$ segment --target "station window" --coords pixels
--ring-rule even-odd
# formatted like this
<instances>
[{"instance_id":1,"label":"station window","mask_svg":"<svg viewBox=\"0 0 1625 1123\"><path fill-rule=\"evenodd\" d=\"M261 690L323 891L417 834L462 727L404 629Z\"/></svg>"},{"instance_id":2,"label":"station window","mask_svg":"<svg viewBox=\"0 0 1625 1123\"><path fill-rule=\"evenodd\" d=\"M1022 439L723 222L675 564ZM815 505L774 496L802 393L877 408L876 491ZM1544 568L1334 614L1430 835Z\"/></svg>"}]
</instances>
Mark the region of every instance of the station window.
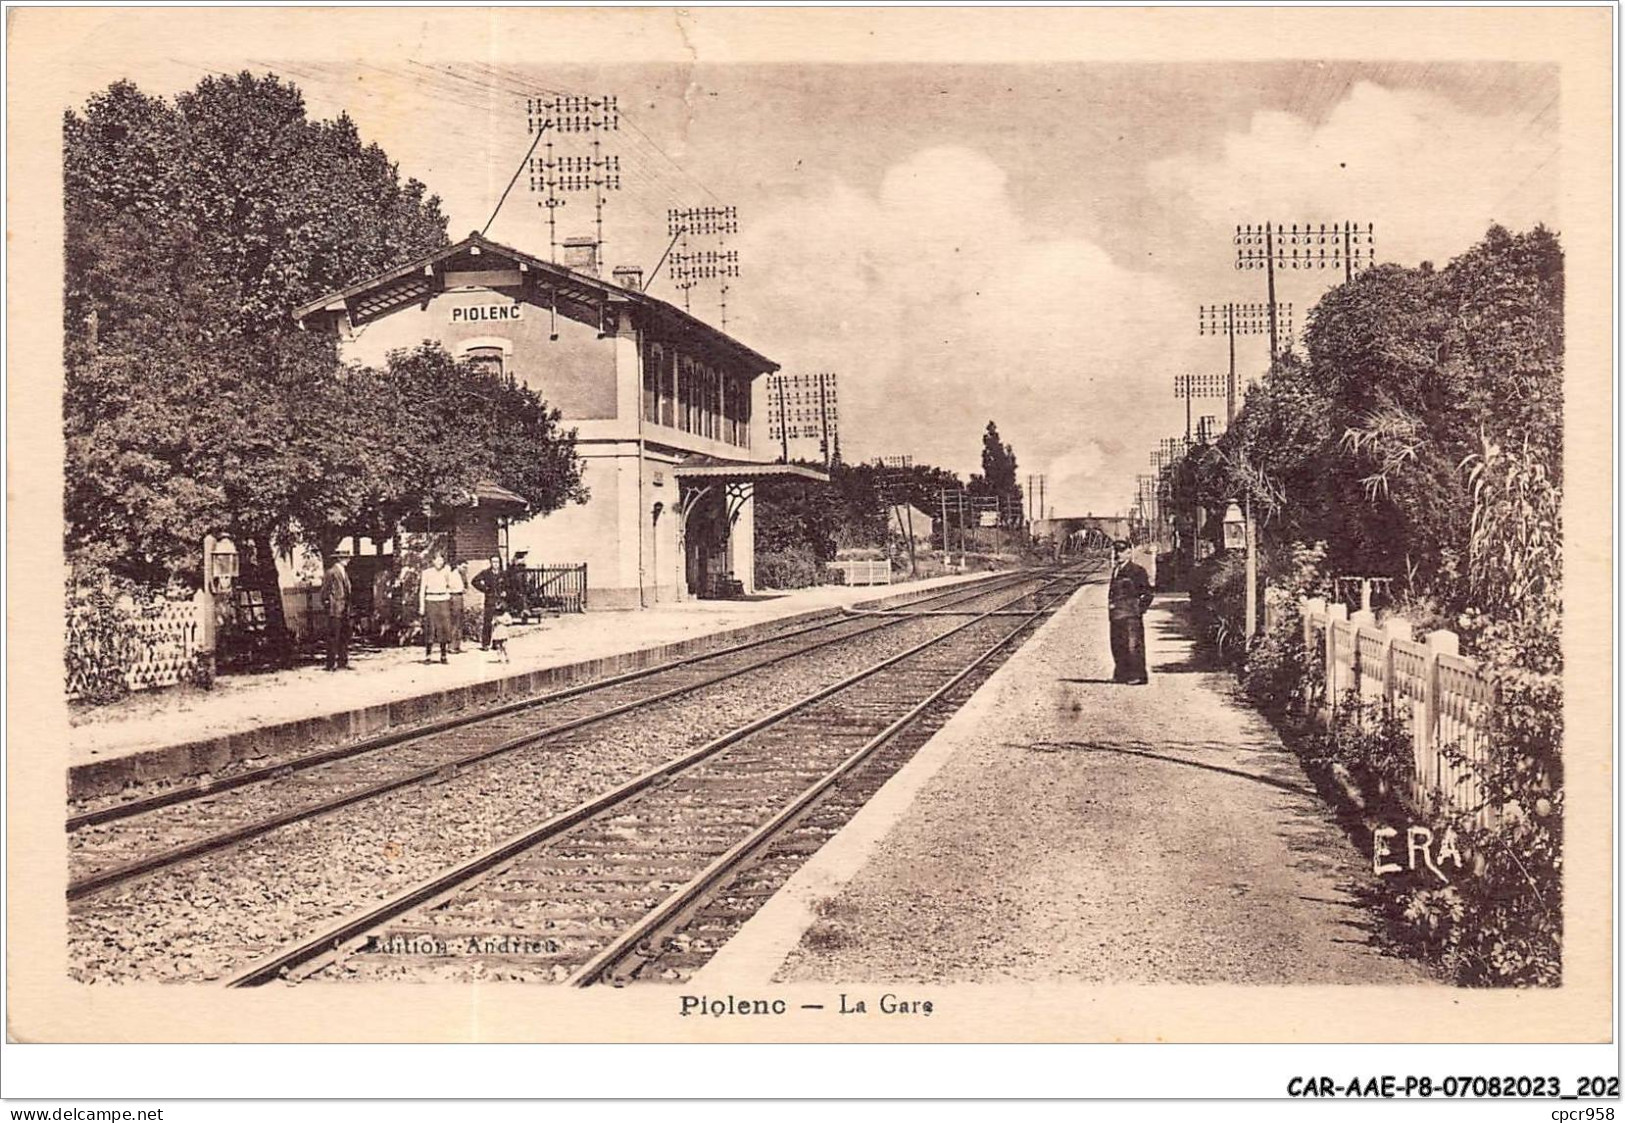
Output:
<instances>
[{"instance_id":1,"label":"station window","mask_svg":"<svg viewBox=\"0 0 1625 1123\"><path fill-rule=\"evenodd\" d=\"M675 426L676 375L677 354L673 351L666 353L661 363L660 408L659 424L670 428Z\"/></svg>"},{"instance_id":2,"label":"station window","mask_svg":"<svg viewBox=\"0 0 1625 1123\"><path fill-rule=\"evenodd\" d=\"M680 365L681 369L678 387L679 410L678 427L682 432L694 433L695 407L694 399L697 387L696 368L691 358L683 356Z\"/></svg>"},{"instance_id":3,"label":"station window","mask_svg":"<svg viewBox=\"0 0 1625 1123\"><path fill-rule=\"evenodd\" d=\"M659 423L660 405L659 399L662 368L664 364L665 353L663 348L657 344L651 344L644 355L642 413L644 421L653 424Z\"/></svg>"},{"instance_id":4,"label":"station window","mask_svg":"<svg viewBox=\"0 0 1625 1123\"><path fill-rule=\"evenodd\" d=\"M468 348L463 359L478 372L500 379L504 372L504 350L499 346L477 346Z\"/></svg>"},{"instance_id":5,"label":"station window","mask_svg":"<svg viewBox=\"0 0 1625 1123\"><path fill-rule=\"evenodd\" d=\"M720 423L719 436L725 443L737 444L736 419L738 409L737 402L738 391L737 384L726 371L719 371L719 384L722 397L720 413Z\"/></svg>"},{"instance_id":6,"label":"station window","mask_svg":"<svg viewBox=\"0 0 1625 1123\"><path fill-rule=\"evenodd\" d=\"M705 436L711 439L718 439L720 435L720 423L721 407L720 372L707 366L705 383L707 396L705 412Z\"/></svg>"}]
</instances>

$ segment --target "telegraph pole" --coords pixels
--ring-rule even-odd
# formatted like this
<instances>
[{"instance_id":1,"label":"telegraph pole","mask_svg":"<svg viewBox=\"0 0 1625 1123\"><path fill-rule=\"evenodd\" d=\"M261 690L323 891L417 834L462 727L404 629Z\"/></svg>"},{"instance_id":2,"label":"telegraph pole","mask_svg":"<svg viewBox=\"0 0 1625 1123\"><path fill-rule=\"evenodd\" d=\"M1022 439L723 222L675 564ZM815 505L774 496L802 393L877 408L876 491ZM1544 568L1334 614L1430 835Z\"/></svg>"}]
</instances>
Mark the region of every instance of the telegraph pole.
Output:
<instances>
[{"instance_id":1,"label":"telegraph pole","mask_svg":"<svg viewBox=\"0 0 1625 1123\"><path fill-rule=\"evenodd\" d=\"M913 506L906 475L913 465L912 455L893 455L880 458L880 485L882 501L891 507L898 524L900 534L905 538L909 554L911 576L917 576L918 572L912 517ZM899 493L903 500L899 504Z\"/></svg>"},{"instance_id":2,"label":"telegraph pole","mask_svg":"<svg viewBox=\"0 0 1625 1123\"><path fill-rule=\"evenodd\" d=\"M1245 574L1246 588L1244 596L1244 636L1249 640L1257 632L1257 553L1256 534L1249 491L1245 498Z\"/></svg>"},{"instance_id":3,"label":"telegraph pole","mask_svg":"<svg viewBox=\"0 0 1625 1123\"><path fill-rule=\"evenodd\" d=\"M1227 304L1226 313L1229 359L1228 373L1226 385L1226 409L1227 429L1234 423L1236 392L1235 328L1234 319L1234 304Z\"/></svg>"},{"instance_id":4,"label":"telegraph pole","mask_svg":"<svg viewBox=\"0 0 1625 1123\"><path fill-rule=\"evenodd\" d=\"M556 209L565 205L567 193L592 191L595 205L595 251L601 270L604 266L603 210L607 201L604 192L621 190L620 157L604 152L605 134L619 131L618 98L614 95L561 95L527 98L527 129L534 134L549 130L560 135L589 137L591 155L558 155L553 137L547 137L543 156L531 158L530 189L547 196L538 203L547 210L550 239L550 260L557 261Z\"/></svg>"},{"instance_id":5,"label":"telegraph pole","mask_svg":"<svg viewBox=\"0 0 1625 1123\"><path fill-rule=\"evenodd\" d=\"M820 421L821 429L820 445L826 470L829 466L830 454L826 392L826 385L824 376L821 372L818 378Z\"/></svg>"},{"instance_id":6,"label":"telegraph pole","mask_svg":"<svg viewBox=\"0 0 1625 1123\"><path fill-rule=\"evenodd\" d=\"M911 577L918 577L918 572L912 518L913 505L911 500L908 500L905 505L907 520L906 534L909 553Z\"/></svg>"},{"instance_id":7,"label":"telegraph pole","mask_svg":"<svg viewBox=\"0 0 1625 1123\"><path fill-rule=\"evenodd\" d=\"M1260 303L1231 303L1199 306L1199 335L1227 335L1229 346L1229 373L1225 389L1227 427L1233 424L1237 391L1235 356L1235 336L1261 334L1269 329L1270 311ZM1292 321L1293 305L1289 302L1275 306L1275 318L1285 323L1285 334L1289 340L1293 333Z\"/></svg>"},{"instance_id":8,"label":"telegraph pole","mask_svg":"<svg viewBox=\"0 0 1625 1123\"><path fill-rule=\"evenodd\" d=\"M673 235L682 234L682 248L672 256L671 274L675 285L684 293L685 311L690 309L689 291L700 284L718 283L721 327L726 330L729 281L740 276L738 251L725 249L727 237L739 233L737 208L730 205L668 209L668 232ZM690 249L690 237L716 239L710 248Z\"/></svg>"},{"instance_id":9,"label":"telegraph pole","mask_svg":"<svg viewBox=\"0 0 1625 1123\"><path fill-rule=\"evenodd\" d=\"M1275 272L1277 268L1310 269L1343 266L1347 282L1357 272L1374 264L1374 226L1368 222L1364 229L1352 222L1312 225L1308 223L1287 225L1267 222L1261 226L1237 224L1234 237L1237 269L1265 268L1267 280L1271 366L1277 361L1280 353L1276 306Z\"/></svg>"},{"instance_id":10,"label":"telegraph pole","mask_svg":"<svg viewBox=\"0 0 1625 1123\"><path fill-rule=\"evenodd\" d=\"M1277 326L1276 303L1272 233L1268 224L1266 224L1266 260L1270 263L1267 270L1268 284L1267 304L1270 310L1269 334L1270 338L1270 358L1271 368L1276 363L1279 353Z\"/></svg>"},{"instance_id":11,"label":"telegraph pole","mask_svg":"<svg viewBox=\"0 0 1625 1123\"><path fill-rule=\"evenodd\" d=\"M781 463L788 463L788 435L787 412L785 393L785 380L783 375L778 375L777 380L777 385L779 404L781 440Z\"/></svg>"},{"instance_id":12,"label":"telegraph pole","mask_svg":"<svg viewBox=\"0 0 1625 1123\"><path fill-rule=\"evenodd\" d=\"M823 453L825 468L829 469L830 463L829 416L826 393L826 386L830 376L822 371L818 376L819 401L821 425L821 449Z\"/></svg>"},{"instance_id":13,"label":"telegraph pole","mask_svg":"<svg viewBox=\"0 0 1625 1123\"><path fill-rule=\"evenodd\" d=\"M1213 374L1187 374L1175 376L1174 391L1176 398L1183 398L1186 403L1186 423L1185 448L1187 451L1192 441L1192 399L1197 398L1216 398L1225 396L1229 384L1224 376Z\"/></svg>"}]
</instances>

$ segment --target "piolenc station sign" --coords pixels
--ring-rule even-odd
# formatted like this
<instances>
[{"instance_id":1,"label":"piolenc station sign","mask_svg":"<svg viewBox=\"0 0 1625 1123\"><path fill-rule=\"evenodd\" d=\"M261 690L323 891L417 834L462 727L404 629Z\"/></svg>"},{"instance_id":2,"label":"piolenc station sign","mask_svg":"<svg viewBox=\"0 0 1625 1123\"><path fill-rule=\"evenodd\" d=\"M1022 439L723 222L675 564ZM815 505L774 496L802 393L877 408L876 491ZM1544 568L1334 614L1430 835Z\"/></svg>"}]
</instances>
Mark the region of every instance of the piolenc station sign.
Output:
<instances>
[{"instance_id":1,"label":"piolenc station sign","mask_svg":"<svg viewBox=\"0 0 1625 1123\"><path fill-rule=\"evenodd\" d=\"M449 322L453 324L518 321L522 319L522 303L502 301L481 304L453 306L449 311Z\"/></svg>"}]
</instances>

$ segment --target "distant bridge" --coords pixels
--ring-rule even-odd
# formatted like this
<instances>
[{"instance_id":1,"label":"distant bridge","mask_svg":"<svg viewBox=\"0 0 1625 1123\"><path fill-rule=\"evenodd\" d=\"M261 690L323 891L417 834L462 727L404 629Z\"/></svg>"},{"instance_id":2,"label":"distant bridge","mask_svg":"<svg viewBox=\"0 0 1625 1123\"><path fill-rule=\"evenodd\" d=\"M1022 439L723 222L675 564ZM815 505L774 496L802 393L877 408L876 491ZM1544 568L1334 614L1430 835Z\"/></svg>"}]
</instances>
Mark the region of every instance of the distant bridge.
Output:
<instances>
[{"instance_id":1,"label":"distant bridge","mask_svg":"<svg viewBox=\"0 0 1625 1123\"><path fill-rule=\"evenodd\" d=\"M1034 537L1040 540L1059 540L1077 545L1103 545L1117 539L1136 539L1135 520L1130 516L1084 516L1035 520L1031 527Z\"/></svg>"}]
</instances>

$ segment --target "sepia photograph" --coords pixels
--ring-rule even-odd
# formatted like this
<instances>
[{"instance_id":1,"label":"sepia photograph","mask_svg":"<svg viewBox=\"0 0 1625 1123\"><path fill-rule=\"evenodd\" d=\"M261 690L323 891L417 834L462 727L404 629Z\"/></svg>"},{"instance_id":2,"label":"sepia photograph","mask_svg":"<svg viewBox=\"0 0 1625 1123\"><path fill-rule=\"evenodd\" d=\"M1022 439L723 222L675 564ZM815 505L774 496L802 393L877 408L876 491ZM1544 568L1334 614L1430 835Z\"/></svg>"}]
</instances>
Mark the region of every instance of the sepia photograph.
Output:
<instances>
[{"instance_id":1,"label":"sepia photograph","mask_svg":"<svg viewBox=\"0 0 1625 1123\"><path fill-rule=\"evenodd\" d=\"M8 1026L14 1041L1609 1042L1614 1027L1613 468L1611 8L1565 9L492 9L376 8L8 9L8 515ZM1451 1097L1607 1096L1529 1063L1486 1068ZM1349 1095L1342 1074L1259 1095Z\"/></svg>"}]
</instances>

